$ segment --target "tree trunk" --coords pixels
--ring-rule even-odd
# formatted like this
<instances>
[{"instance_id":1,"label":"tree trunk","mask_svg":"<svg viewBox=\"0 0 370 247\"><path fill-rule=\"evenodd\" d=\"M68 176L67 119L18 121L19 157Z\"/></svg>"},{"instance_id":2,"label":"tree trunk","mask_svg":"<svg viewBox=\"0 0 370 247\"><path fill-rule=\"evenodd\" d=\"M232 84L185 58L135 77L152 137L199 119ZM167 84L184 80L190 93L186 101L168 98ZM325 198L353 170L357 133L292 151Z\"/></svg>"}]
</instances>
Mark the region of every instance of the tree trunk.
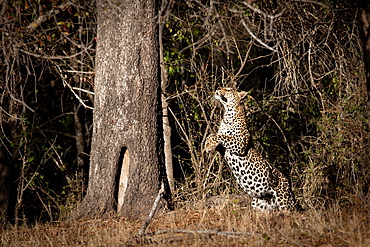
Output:
<instances>
[{"instance_id":1,"label":"tree trunk","mask_svg":"<svg viewBox=\"0 0 370 247\"><path fill-rule=\"evenodd\" d=\"M95 89L94 121L88 189L82 204L72 213L71 219L77 219L83 217L99 216L117 209L118 194L122 195L119 211L121 215L136 218L148 215L162 183L166 178L163 165L163 148L161 114L158 45L158 35L156 15L156 0L124 0L118 1L98 0L98 22Z\"/></svg>"}]
</instances>

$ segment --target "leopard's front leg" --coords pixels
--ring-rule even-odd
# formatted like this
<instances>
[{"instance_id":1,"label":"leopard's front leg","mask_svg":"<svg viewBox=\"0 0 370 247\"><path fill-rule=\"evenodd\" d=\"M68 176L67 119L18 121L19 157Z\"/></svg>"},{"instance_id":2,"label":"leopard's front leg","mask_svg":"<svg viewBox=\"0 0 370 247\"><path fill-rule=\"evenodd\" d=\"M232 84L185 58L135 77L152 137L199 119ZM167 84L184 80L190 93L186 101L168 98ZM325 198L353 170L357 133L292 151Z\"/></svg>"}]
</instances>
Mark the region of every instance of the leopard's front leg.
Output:
<instances>
[{"instance_id":1,"label":"leopard's front leg","mask_svg":"<svg viewBox=\"0 0 370 247\"><path fill-rule=\"evenodd\" d=\"M242 156L243 155L244 155L246 150L247 144L243 138L241 137L235 137L226 135L218 134L212 134L207 137L205 145L205 151L209 152L210 151L215 150L218 145L221 145L231 153Z\"/></svg>"},{"instance_id":2,"label":"leopard's front leg","mask_svg":"<svg viewBox=\"0 0 370 247\"><path fill-rule=\"evenodd\" d=\"M205 147L205 151L209 152L215 150L216 148L220 143L220 142L219 138L217 134L211 134L206 138Z\"/></svg>"}]
</instances>

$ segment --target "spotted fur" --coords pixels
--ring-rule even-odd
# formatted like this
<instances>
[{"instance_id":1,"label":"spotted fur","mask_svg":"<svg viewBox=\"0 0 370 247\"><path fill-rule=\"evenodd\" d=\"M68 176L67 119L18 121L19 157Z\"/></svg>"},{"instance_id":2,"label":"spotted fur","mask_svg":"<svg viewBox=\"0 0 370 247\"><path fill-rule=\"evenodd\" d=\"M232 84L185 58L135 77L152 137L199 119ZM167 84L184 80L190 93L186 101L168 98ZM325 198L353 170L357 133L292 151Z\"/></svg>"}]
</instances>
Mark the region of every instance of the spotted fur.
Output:
<instances>
[{"instance_id":1,"label":"spotted fur","mask_svg":"<svg viewBox=\"0 0 370 247\"><path fill-rule=\"evenodd\" d=\"M246 92L238 92L234 89L230 88L221 88L215 92L215 98L221 102L225 110L221 124L217 134L212 134L206 138L205 151L216 150L220 145L225 151L225 160L230 167L239 184L247 194L253 197L252 203L252 207L263 211L284 210L293 210L297 208L297 204L287 178L278 170L273 166L253 147L249 131L243 103L242 99L246 96Z\"/></svg>"},{"instance_id":2,"label":"spotted fur","mask_svg":"<svg viewBox=\"0 0 370 247\"><path fill-rule=\"evenodd\" d=\"M219 100L223 105L225 109L224 117L222 121L219 129L217 135L211 135L207 138L205 146L206 151L210 151L215 149L218 145L222 145L226 149L232 154L243 156L245 154L247 146L248 145L250 136L246 119L245 114L244 106L241 100L247 95L246 92L238 92L229 88L223 88L215 91L215 98Z\"/></svg>"}]
</instances>

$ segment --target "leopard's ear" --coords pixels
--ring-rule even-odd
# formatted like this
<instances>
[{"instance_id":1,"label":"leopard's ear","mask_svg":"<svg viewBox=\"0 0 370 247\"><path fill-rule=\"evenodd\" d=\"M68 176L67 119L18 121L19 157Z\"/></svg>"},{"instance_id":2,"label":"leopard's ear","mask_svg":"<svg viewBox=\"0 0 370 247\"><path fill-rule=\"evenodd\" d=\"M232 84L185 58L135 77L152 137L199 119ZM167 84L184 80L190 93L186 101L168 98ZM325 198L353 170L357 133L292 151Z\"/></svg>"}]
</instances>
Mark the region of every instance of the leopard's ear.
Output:
<instances>
[{"instance_id":1,"label":"leopard's ear","mask_svg":"<svg viewBox=\"0 0 370 247\"><path fill-rule=\"evenodd\" d=\"M240 99L244 99L248 94L247 92L243 91L239 92L238 93L238 94L240 98Z\"/></svg>"}]
</instances>

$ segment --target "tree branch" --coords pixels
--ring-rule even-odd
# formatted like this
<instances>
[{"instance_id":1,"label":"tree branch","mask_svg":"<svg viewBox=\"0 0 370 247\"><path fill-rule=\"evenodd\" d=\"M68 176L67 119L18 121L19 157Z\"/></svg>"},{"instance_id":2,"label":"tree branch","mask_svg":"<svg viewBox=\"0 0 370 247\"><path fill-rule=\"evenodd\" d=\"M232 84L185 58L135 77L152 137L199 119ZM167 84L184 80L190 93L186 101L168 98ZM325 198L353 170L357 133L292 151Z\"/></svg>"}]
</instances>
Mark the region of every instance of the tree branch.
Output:
<instances>
[{"instance_id":1,"label":"tree branch","mask_svg":"<svg viewBox=\"0 0 370 247\"><path fill-rule=\"evenodd\" d=\"M157 211L159 206L159 203L162 197L165 190L164 189L164 185L162 182L161 188L159 191L157 196L154 202L151 210L149 215L147 219L143 224L138 233L139 236L143 235L143 234L150 223L152 219Z\"/></svg>"},{"instance_id":2,"label":"tree branch","mask_svg":"<svg viewBox=\"0 0 370 247\"><path fill-rule=\"evenodd\" d=\"M65 2L55 8L53 8L43 15L41 15L34 21L26 27L26 30L30 33L31 33L44 22L48 19L54 14L56 15L63 11L65 9L69 7L72 3L73 2L68 1L66 2Z\"/></svg>"},{"instance_id":3,"label":"tree branch","mask_svg":"<svg viewBox=\"0 0 370 247\"><path fill-rule=\"evenodd\" d=\"M278 52L277 51L275 48L271 47L265 43L254 34L249 28L246 24L244 20L241 15L241 21L243 25L246 29L247 31L252 37L254 39L264 47L274 52Z\"/></svg>"}]
</instances>

